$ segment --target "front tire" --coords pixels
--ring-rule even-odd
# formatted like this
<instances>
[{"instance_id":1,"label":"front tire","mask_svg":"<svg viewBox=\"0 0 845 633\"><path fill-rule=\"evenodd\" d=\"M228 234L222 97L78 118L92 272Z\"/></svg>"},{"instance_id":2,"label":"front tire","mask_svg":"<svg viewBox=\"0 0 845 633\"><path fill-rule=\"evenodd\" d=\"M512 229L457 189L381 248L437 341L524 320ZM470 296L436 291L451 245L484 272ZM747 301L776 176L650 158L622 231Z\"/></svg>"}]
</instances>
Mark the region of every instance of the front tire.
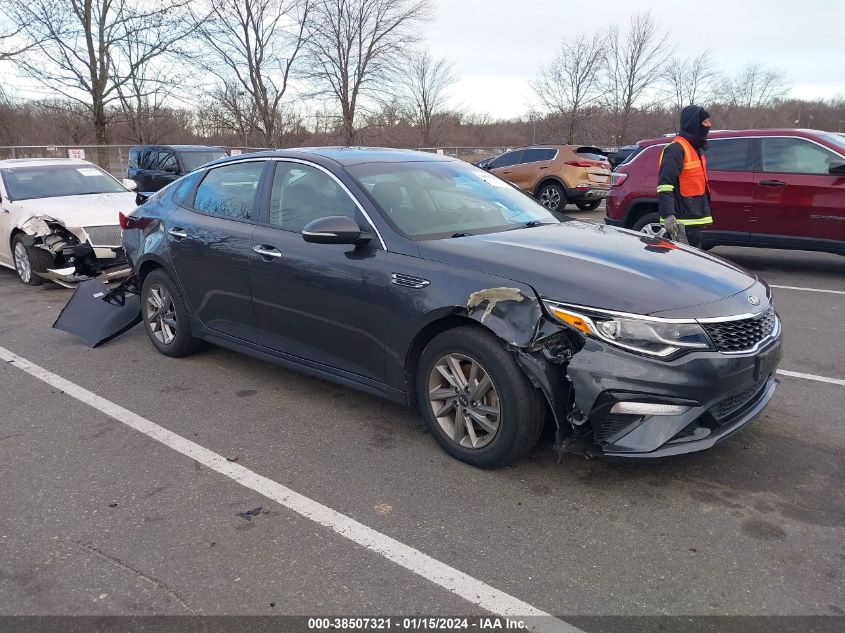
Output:
<instances>
[{"instance_id":1,"label":"front tire","mask_svg":"<svg viewBox=\"0 0 845 633\"><path fill-rule=\"evenodd\" d=\"M564 211L567 202L564 189L558 184L553 182L542 185L536 196L539 202L550 211L555 212Z\"/></svg>"},{"instance_id":2,"label":"front tire","mask_svg":"<svg viewBox=\"0 0 845 633\"><path fill-rule=\"evenodd\" d=\"M632 230L643 233L652 237L665 237L666 235L665 227L660 224L660 217L657 212L644 215L635 222Z\"/></svg>"},{"instance_id":3,"label":"front tire","mask_svg":"<svg viewBox=\"0 0 845 633\"><path fill-rule=\"evenodd\" d=\"M598 208L601 203L601 199L597 200L589 201L580 201L575 203L578 209L582 211L592 211Z\"/></svg>"},{"instance_id":4,"label":"front tire","mask_svg":"<svg viewBox=\"0 0 845 633\"><path fill-rule=\"evenodd\" d=\"M145 329L152 343L160 353L173 357L187 356L196 349L198 342L192 335L189 314L185 303L175 283L163 269L157 269L148 274L143 283L141 294L141 308Z\"/></svg>"},{"instance_id":5,"label":"front tire","mask_svg":"<svg viewBox=\"0 0 845 633\"><path fill-rule=\"evenodd\" d=\"M46 272L50 267L54 266L54 260L50 253L38 248L26 247L23 242L25 238L24 234L19 233L12 241L12 250L13 262L20 281L25 284L31 286L39 286L43 284L44 280L37 272Z\"/></svg>"},{"instance_id":6,"label":"front tire","mask_svg":"<svg viewBox=\"0 0 845 633\"><path fill-rule=\"evenodd\" d=\"M444 450L455 458L477 467L490 468L502 466L527 454L536 444L541 434L545 413L543 401L512 357L492 335L476 327L462 326L445 332L434 338L423 351L417 368L416 383L418 405L427 428Z\"/></svg>"}]
</instances>

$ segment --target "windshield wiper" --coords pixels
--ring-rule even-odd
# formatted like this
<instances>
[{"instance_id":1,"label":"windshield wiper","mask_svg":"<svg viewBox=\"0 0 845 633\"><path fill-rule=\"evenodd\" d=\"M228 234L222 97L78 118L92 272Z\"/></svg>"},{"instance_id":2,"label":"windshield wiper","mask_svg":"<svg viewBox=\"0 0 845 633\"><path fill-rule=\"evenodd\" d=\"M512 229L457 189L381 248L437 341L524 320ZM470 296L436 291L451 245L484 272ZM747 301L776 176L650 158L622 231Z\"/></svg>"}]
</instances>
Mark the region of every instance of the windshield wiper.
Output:
<instances>
[{"instance_id":1,"label":"windshield wiper","mask_svg":"<svg viewBox=\"0 0 845 633\"><path fill-rule=\"evenodd\" d=\"M509 230L516 230L524 228L531 228L539 226L543 226L556 224L556 222L542 222L538 220L532 220L508 229Z\"/></svg>"},{"instance_id":2,"label":"windshield wiper","mask_svg":"<svg viewBox=\"0 0 845 633\"><path fill-rule=\"evenodd\" d=\"M472 236L472 234L467 232L458 232L453 234L449 237L454 238L458 238L463 237Z\"/></svg>"}]
</instances>

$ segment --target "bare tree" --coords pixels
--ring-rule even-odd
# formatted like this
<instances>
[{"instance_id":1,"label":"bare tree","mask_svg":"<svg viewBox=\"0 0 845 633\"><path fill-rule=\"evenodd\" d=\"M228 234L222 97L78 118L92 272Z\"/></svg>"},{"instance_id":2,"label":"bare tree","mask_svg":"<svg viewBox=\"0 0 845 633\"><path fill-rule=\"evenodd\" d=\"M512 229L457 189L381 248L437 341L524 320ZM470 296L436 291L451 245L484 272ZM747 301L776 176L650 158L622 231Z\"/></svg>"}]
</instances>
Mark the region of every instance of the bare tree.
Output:
<instances>
[{"instance_id":1,"label":"bare tree","mask_svg":"<svg viewBox=\"0 0 845 633\"><path fill-rule=\"evenodd\" d=\"M618 143L627 139L632 113L644 94L659 81L669 54L668 33L660 33L657 23L648 11L632 15L627 30L622 34L616 25L609 30L607 38L607 63L605 77L605 105L611 111L617 122L615 135Z\"/></svg>"},{"instance_id":2,"label":"bare tree","mask_svg":"<svg viewBox=\"0 0 845 633\"><path fill-rule=\"evenodd\" d=\"M414 28L429 16L430 0L315 0L315 17L312 35L309 41L309 77L317 86L316 94L335 100L341 112L344 140L347 145L354 144L356 137L355 116L363 97L387 91L402 60L406 59L408 47L419 38Z\"/></svg>"},{"instance_id":3,"label":"bare tree","mask_svg":"<svg viewBox=\"0 0 845 633\"><path fill-rule=\"evenodd\" d=\"M707 103L714 97L718 76L708 50L697 56L684 58L673 58L666 64L663 74L663 79L672 98L677 112L687 105Z\"/></svg>"},{"instance_id":4,"label":"bare tree","mask_svg":"<svg viewBox=\"0 0 845 633\"><path fill-rule=\"evenodd\" d=\"M531 85L538 98L547 111L558 116L561 120L566 122L566 143L575 142L578 125L584 110L596 104L601 97L601 75L606 61L605 56L605 37L583 35L574 40L564 41L548 67L541 67L537 78Z\"/></svg>"},{"instance_id":5,"label":"bare tree","mask_svg":"<svg viewBox=\"0 0 845 633\"><path fill-rule=\"evenodd\" d=\"M408 95L409 109L413 123L420 131L420 141L423 147L430 147L438 143L439 133L448 112L447 105L449 97L448 90L456 81L450 62L446 58L434 58L428 49L424 49L410 58L404 81Z\"/></svg>"},{"instance_id":6,"label":"bare tree","mask_svg":"<svg viewBox=\"0 0 845 633\"><path fill-rule=\"evenodd\" d=\"M247 97L249 110L254 110L257 117L256 127L264 145L270 147L278 145L283 128L283 100L289 88L293 70L307 40L314 0L211 0L210 14L198 16L197 34L207 54L197 55L204 70L213 74L225 85L224 90L231 92L234 86ZM248 112L242 112L239 118L245 118Z\"/></svg>"},{"instance_id":7,"label":"bare tree","mask_svg":"<svg viewBox=\"0 0 845 633\"><path fill-rule=\"evenodd\" d=\"M750 64L734 77L730 77L722 84L721 99L732 106L744 108L760 108L771 107L778 101L784 98L788 92L789 86L782 72L765 68L760 64Z\"/></svg>"},{"instance_id":8,"label":"bare tree","mask_svg":"<svg viewBox=\"0 0 845 633\"><path fill-rule=\"evenodd\" d=\"M68 99L83 104L90 110L97 144L106 144L109 140L107 125L111 117L108 106L118 98L118 90L134 76L139 66L163 54L175 42L184 37L188 30L186 20L180 19L179 13L189 0L63 0L59 2L48 0L6 0L5 11L23 29L21 34L32 50L13 59L24 74ZM119 43L141 39L146 43L133 59L127 59ZM105 155L99 158L107 162Z\"/></svg>"}]
</instances>

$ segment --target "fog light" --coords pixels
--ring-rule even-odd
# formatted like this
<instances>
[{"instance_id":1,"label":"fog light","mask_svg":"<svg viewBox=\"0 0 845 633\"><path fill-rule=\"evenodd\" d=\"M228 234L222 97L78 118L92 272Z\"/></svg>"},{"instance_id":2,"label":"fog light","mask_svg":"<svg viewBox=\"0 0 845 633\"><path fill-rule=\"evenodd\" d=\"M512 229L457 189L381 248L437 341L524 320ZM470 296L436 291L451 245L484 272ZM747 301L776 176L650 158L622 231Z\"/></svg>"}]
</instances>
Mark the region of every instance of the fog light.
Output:
<instances>
[{"instance_id":1,"label":"fog light","mask_svg":"<svg viewBox=\"0 0 845 633\"><path fill-rule=\"evenodd\" d=\"M614 404L610 411L611 414L622 414L646 416L653 415L679 415L685 413L690 407L682 405L651 403L631 401L625 401Z\"/></svg>"}]
</instances>

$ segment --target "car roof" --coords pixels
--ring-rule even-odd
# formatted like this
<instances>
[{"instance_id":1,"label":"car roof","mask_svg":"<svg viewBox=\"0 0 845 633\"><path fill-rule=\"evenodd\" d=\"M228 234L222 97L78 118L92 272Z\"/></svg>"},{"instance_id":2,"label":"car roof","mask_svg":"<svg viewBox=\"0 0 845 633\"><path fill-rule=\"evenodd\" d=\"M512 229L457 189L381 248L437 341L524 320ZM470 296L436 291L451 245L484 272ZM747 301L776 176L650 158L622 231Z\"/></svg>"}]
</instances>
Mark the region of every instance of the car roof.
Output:
<instances>
[{"instance_id":1,"label":"car roof","mask_svg":"<svg viewBox=\"0 0 845 633\"><path fill-rule=\"evenodd\" d=\"M231 162L241 159L259 157L300 158L318 158L327 159L344 166L368 163L432 162L453 162L459 160L447 156L434 153L413 150L371 147L338 147L314 147L292 148L262 151L219 159L206 165L213 165Z\"/></svg>"},{"instance_id":2,"label":"car roof","mask_svg":"<svg viewBox=\"0 0 845 633\"><path fill-rule=\"evenodd\" d=\"M5 169L19 167L37 167L63 165L92 166L97 166L88 161L80 159L70 158L16 158L14 159L8 159L0 160L0 167Z\"/></svg>"},{"instance_id":3,"label":"car roof","mask_svg":"<svg viewBox=\"0 0 845 633\"><path fill-rule=\"evenodd\" d=\"M708 135L708 139L744 137L781 136L788 136L815 139L821 131L817 130L793 128L758 128L756 129L730 130L717 130L711 131ZM661 138L643 139L636 144L642 147L646 147L659 144L665 144L669 142L671 137L659 137Z\"/></svg>"},{"instance_id":4,"label":"car roof","mask_svg":"<svg viewBox=\"0 0 845 633\"><path fill-rule=\"evenodd\" d=\"M145 145L140 145L132 146L129 150L135 150L143 148L161 148L176 151L225 151L222 147L218 146L194 145L177 145L155 144L149 144Z\"/></svg>"}]
</instances>

